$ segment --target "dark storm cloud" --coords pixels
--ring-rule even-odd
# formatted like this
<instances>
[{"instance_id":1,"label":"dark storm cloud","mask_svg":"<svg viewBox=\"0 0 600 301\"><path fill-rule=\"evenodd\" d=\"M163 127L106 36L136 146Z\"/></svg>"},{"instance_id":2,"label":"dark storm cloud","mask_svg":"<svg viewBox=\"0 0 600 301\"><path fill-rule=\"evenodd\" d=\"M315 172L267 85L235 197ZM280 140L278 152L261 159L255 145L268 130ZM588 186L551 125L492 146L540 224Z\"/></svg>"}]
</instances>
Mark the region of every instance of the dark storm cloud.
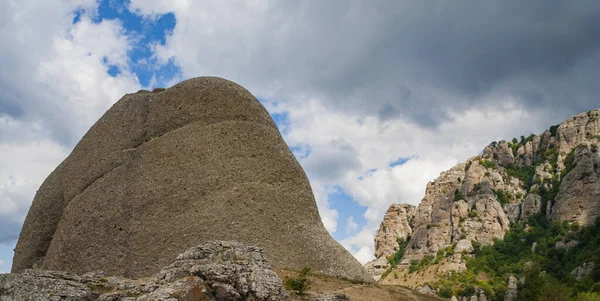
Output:
<instances>
[{"instance_id":1,"label":"dark storm cloud","mask_svg":"<svg viewBox=\"0 0 600 301\"><path fill-rule=\"evenodd\" d=\"M396 116L408 118L424 126L434 126L448 117L448 109L459 110L472 106L496 105L485 96L496 90L502 91L504 96L514 97L526 108L547 108L552 106L563 114L571 114L598 106L596 95L600 92L597 83L600 48L600 1L374 1L354 2L314 1L310 2L296 2L286 7L279 7L280 15L286 16L287 36L263 43L270 46L259 61L271 65L257 80L286 79L288 89L313 90L344 110L356 110L368 114L377 114L384 119Z\"/></svg>"}]
</instances>

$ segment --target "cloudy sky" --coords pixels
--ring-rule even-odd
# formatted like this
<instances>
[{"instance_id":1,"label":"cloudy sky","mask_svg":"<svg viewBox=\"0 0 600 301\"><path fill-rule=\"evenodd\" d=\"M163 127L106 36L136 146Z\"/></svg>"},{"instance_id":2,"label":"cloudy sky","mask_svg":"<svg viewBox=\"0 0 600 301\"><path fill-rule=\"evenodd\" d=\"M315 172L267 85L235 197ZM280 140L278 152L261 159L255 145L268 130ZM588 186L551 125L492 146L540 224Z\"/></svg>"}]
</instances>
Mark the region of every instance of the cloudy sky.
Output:
<instances>
[{"instance_id":1,"label":"cloudy sky","mask_svg":"<svg viewBox=\"0 0 600 301\"><path fill-rule=\"evenodd\" d=\"M64 159L87 129L123 94L156 87L167 87L186 78L207 75L224 77L242 85L258 97L273 116L287 142L309 176L325 226L335 238L364 263L373 257L373 236L390 203L419 203L427 182L455 164L479 153L488 142L538 132L576 113L600 107L600 1L408 1L310 0L302 1L228 0L203 1L181 0L54 0L1 0L0 5L0 255L0 273L10 270L12 251L33 196L44 178Z\"/></svg>"}]
</instances>

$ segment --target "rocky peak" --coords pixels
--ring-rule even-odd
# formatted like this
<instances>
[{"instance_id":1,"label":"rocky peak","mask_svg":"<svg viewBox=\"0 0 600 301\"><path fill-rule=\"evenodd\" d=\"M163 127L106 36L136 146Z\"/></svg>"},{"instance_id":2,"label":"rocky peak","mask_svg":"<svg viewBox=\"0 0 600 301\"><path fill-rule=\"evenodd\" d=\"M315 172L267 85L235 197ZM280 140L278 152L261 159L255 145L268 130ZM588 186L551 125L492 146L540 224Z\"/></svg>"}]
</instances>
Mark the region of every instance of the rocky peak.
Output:
<instances>
[{"instance_id":1,"label":"rocky peak","mask_svg":"<svg viewBox=\"0 0 600 301\"><path fill-rule=\"evenodd\" d=\"M398 249L397 239L405 239L412 234L411 224L416 207L408 204L392 204L388 209L380 226L375 237L375 257L378 258L389 256L394 254Z\"/></svg>"},{"instance_id":2,"label":"rocky peak","mask_svg":"<svg viewBox=\"0 0 600 301\"><path fill-rule=\"evenodd\" d=\"M114 104L88 131L66 159L51 173L38 190L23 226L15 251L12 268L14 272L35 268L66 271L80 274L99 269L116 276L145 277L156 273L169 259L192 246L215 240L233 240L260 247L265 251L274 267L296 269L311 267L313 271L360 281L371 281L370 277L356 259L329 235L321 221L308 178L285 142L268 112L252 94L236 83L217 77L200 77L187 80L163 90L128 94Z\"/></svg>"}]
</instances>

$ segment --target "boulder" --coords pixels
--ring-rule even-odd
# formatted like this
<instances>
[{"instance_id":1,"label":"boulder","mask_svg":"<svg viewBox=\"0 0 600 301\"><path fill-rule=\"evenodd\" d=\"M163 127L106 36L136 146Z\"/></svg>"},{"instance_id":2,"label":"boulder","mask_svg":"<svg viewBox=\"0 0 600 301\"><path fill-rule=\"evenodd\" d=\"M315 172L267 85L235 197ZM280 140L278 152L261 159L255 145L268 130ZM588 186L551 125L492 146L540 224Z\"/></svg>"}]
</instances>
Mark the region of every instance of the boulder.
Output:
<instances>
[{"instance_id":1,"label":"boulder","mask_svg":"<svg viewBox=\"0 0 600 301\"><path fill-rule=\"evenodd\" d=\"M188 248L213 240L232 240L262 248L275 268L301 269L307 265L315 272L361 281L373 281L358 261L329 235L322 222L306 175L286 144L269 114L255 97L242 87L230 81L213 77L201 77L188 80L162 91L127 94L110 108L89 130L67 158L51 173L38 190L24 224L15 251L12 272L33 268L67 271L80 274L100 269L111 275L142 277L153 275L172 258Z\"/></svg>"},{"instance_id":2,"label":"boulder","mask_svg":"<svg viewBox=\"0 0 600 301\"><path fill-rule=\"evenodd\" d=\"M102 273L88 273L82 277L62 272L39 270L28 270L18 273L0 274L0 300L19 300L118 301L188 301L197 300L216 301L221 300L244 301L289 301L290 297L283 288L281 279L270 268L265 256L259 248L229 241L211 241L199 246L193 247L179 255L169 266L163 268L155 277L136 280L106 276Z\"/></svg>"}]
</instances>

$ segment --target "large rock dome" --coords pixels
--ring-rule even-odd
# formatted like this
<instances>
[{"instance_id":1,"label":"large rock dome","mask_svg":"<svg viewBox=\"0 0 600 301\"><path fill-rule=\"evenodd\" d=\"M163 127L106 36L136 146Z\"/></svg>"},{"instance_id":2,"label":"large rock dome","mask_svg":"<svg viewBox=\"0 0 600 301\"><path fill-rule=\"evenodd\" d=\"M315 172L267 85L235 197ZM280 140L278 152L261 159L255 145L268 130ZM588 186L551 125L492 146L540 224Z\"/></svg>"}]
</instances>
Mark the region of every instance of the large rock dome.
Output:
<instances>
[{"instance_id":1,"label":"large rock dome","mask_svg":"<svg viewBox=\"0 0 600 301\"><path fill-rule=\"evenodd\" d=\"M78 273L101 270L109 274L131 277L151 276L186 249L213 240L233 240L263 248L273 268L300 269L308 265L314 271L361 281L371 281L362 266L340 245L331 237L322 224L308 180L303 170L285 143L267 111L246 89L230 81L213 77L201 77L188 80L162 91L127 94L107 111L85 135L72 152L50 175L38 190L23 227L14 255L13 272L34 267Z\"/></svg>"}]
</instances>

